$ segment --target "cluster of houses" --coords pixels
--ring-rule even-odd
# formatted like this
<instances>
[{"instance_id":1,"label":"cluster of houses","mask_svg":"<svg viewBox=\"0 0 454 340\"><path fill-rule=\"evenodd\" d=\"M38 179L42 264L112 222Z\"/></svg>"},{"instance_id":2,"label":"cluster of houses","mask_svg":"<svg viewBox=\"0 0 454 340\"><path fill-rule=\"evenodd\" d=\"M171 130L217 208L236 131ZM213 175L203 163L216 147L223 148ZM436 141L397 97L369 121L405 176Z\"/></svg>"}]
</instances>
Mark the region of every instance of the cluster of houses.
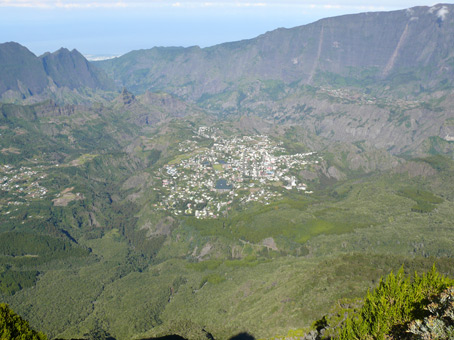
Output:
<instances>
[{"instance_id":1,"label":"cluster of houses","mask_svg":"<svg viewBox=\"0 0 454 340\"><path fill-rule=\"evenodd\" d=\"M172 212L176 215L192 215L198 218L216 218L222 214L226 214L235 204L245 204L249 202L259 202L265 204L281 196L284 189L301 191L307 193L312 193L305 184L298 181L298 173L311 164L318 163L319 157L313 152L288 155L282 146L274 142L267 136L261 135L224 138L217 136L212 128L200 127L197 134L199 137L212 138L214 142L210 148L200 147L196 139L179 144L179 151L187 153L189 157L180 158L179 162L172 162L160 169L156 175L162 180L162 187L155 189L161 191L161 199L157 207Z\"/></svg>"},{"instance_id":2,"label":"cluster of houses","mask_svg":"<svg viewBox=\"0 0 454 340\"><path fill-rule=\"evenodd\" d=\"M26 201L32 199L43 199L49 190L39 184L38 180L45 178L45 174L39 172L38 169L32 169L28 167L20 167L19 169L7 164L5 165L0 165L0 190L6 193L4 196L5 201L0 201L0 208L4 203L6 206L15 205L21 205Z\"/></svg>"}]
</instances>

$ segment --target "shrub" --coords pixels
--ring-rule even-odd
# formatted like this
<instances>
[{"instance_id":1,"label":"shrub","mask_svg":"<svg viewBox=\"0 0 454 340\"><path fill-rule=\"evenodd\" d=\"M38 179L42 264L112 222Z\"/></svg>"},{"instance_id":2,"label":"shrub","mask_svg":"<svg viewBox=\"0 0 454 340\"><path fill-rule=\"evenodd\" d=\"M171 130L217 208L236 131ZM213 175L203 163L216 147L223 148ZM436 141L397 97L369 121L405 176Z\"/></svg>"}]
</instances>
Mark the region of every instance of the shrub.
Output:
<instances>
[{"instance_id":1,"label":"shrub","mask_svg":"<svg viewBox=\"0 0 454 340\"><path fill-rule=\"evenodd\" d=\"M344 322L337 338L341 340L364 339L379 339L400 338L405 337L408 326L413 320L423 317L427 314L426 308L431 297L441 293L445 289L454 284L453 280L439 274L434 266L430 272L421 276L416 274L412 277L405 275L402 267L395 276L392 272L386 279L381 280L377 288L373 292L368 292L363 304L359 311L349 316ZM423 326L425 322L416 323L411 329L418 330L417 324Z\"/></svg>"},{"instance_id":2,"label":"shrub","mask_svg":"<svg viewBox=\"0 0 454 340\"><path fill-rule=\"evenodd\" d=\"M37 332L29 328L28 322L18 315L11 310L8 305L0 302L0 339L19 340L47 340L47 337L43 333Z\"/></svg>"}]
</instances>

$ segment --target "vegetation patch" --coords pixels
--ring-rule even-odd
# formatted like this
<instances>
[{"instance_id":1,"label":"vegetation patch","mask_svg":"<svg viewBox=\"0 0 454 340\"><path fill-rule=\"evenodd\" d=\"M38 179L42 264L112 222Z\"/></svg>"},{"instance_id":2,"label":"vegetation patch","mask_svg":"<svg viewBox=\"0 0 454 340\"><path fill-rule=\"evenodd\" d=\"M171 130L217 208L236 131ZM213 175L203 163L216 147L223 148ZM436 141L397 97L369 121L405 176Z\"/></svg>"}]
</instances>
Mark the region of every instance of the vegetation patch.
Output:
<instances>
[{"instance_id":1,"label":"vegetation patch","mask_svg":"<svg viewBox=\"0 0 454 340\"><path fill-rule=\"evenodd\" d=\"M0 302L0 339L19 340L47 340L47 337L42 332L37 332L30 328L29 323L20 316L10 309L8 305Z\"/></svg>"},{"instance_id":2,"label":"vegetation patch","mask_svg":"<svg viewBox=\"0 0 454 340\"><path fill-rule=\"evenodd\" d=\"M398 193L402 196L414 200L417 204L411 207L411 211L415 212L424 213L430 212L434 210L436 206L435 205L443 202L444 200L441 198L436 196L430 192L418 189L412 188L401 189Z\"/></svg>"},{"instance_id":3,"label":"vegetation patch","mask_svg":"<svg viewBox=\"0 0 454 340\"><path fill-rule=\"evenodd\" d=\"M425 317L429 314L426 308L431 298L442 293L446 289L454 284L454 280L448 278L439 274L434 267L431 271L421 276L415 275L411 277L405 275L402 268L395 276L392 272L386 279L382 280L374 291L368 293L361 308L357 311L353 311L344 322L337 339L384 339L390 337L396 339L400 338L406 334L410 324L416 319L421 319Z\"/></svg>"},{"instance_id":4,"label":"vegetation patch","mask_svg":"<svg viewBox=\"0 0 454 340\"><path fill-rule=\"evenodd\" d=\"M216 273L214 273L203 277L201 282L200 284L200 288L201 288L207 283L215 285L223 282L226 280L225 277L222 276Z\"/></svg>"},{"instance_id":5,"label":"vegetation patch","mask_svg":"<svg viewBox=\"0 0 454 340\"><path fill-rule=\"evenodd\" d=\"M83 155L82 155L76 159L71 161L69 164L71 166L79 166L84 164L94 159L97 155L95 154L85 154Z\"/></svg>"},{"instance_id":6,"label":"vegetation patch","mask_svg":"<svg viewBox=\"0 0 454 340\"><path fill-rule=\"evenodd\" d=\"M84 257L89 254L89 250L74 244L71 241L34 233L11 232L0 233L0 265L13 266L19 268L25 266L36 265L55 260L71 257Z\"/></svg>"},{"instance_id":7,"label":"vegetation patch","mask_svg":"<svg viewBox=\"0 0 454 340\"><path fill-rule=\"evenodd\" d=\"M35 283L37 279L39 272L34 270L25 271L19 270L12 270L10 264L0 269L0 292L6 295L12 295L24 288L32 287Z\"/></svg>"}]
</instances>

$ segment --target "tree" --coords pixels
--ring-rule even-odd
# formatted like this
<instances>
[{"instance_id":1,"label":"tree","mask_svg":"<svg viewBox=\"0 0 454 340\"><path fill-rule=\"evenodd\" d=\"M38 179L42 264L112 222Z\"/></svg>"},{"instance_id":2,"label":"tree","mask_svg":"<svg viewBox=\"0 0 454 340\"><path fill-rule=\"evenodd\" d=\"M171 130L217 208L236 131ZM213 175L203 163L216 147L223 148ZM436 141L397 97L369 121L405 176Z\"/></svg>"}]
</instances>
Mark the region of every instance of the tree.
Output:
<instances>
[{"instance_id":1,"label":"tree","mask_svg":"<svg viewBox=\"0 0 454 340\"><path fill-rule=\"evenodd\" d=\"M0 302L0 339L17 340L47 340L47 337L43 333L34 331L29 327L29 323L20 316L10 309L8 305Z\"/></svg>"}]
</instances>

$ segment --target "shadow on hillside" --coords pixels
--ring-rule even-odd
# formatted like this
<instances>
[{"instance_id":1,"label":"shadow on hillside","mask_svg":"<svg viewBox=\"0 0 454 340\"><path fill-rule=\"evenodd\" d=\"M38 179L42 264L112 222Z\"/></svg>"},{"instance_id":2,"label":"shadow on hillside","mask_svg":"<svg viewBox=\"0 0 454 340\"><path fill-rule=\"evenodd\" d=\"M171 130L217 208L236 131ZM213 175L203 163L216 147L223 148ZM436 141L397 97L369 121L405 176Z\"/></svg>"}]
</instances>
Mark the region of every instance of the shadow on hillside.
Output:
<instances>
[{"instance_id":1,"label":"shadow on hillside","mask_svg":"<svg viewBox=\"0 0 454 340\"><path fill-rule=\"evenodd\" d=\"M87 340L87 338L72 338L68 339L60 338L55 338L52 340ZM104 338L106 340L117 340L113 337L109 336Z\"/></svg>"},{"instance_id":2,"label":"shadow on hillside","mask_svg":"<svg viewBox=\"0 0 454 340\"><path fill-rule=\"evenodd\" d=\"M188 340L178 335L169 335L167 336L160 337L154 338L150 338L140 339L143 340ZM255 340L255 338L251 335L245 332L236 335L230 338L229 340ZM208 333L207 339L214 339L211 335L211 334ZM107 337L106 340L115 340L115 338L111 337ZM69 339L72 340L87 340L85 339ZM63 339L53 339L56 340L65 340Z\"/></svg>"},{"instance_id":3,"label":"shadow on hillside","mask_svg":"<svg viewBox=\"0 0 454 340\"><path fill-rule=\"evenodd\" d=\"M87 340L87 338L72 338L68 339L60 338L55 338L52 340ZM102 339L109 340L116 340L115 338L111 336L108 336Z\"/></svg>"},{"instance_id":4,"label":"shadow on hillside","mask_svg":"<svg viewBox=\"0 0 454 340\"><path fill-rule=\"evenodd\" d=\"M143 339L141 340L188 340L178 335L169 335L167 336L159 337L155 338L151 338Z\"/></svg>"},{"instance_id":5,"label":"shadow on hillside","mask_svg":"<svg viewBox=\"0 0 454 340\"><path fill-rule=\"evenodd\" d=\"M229 340L255 340L255 338L251 335L245 332L244 332L230 338Z\"/></svg>"},{"instance_id":6,"label":"shadow on hillside","mask_svg":"<svg viewBox=\"0 0 454 340\"><path fill-rule=\"evenodd\" d=\"M156 338L152 338L142 339L143 340L188 340L178 335L167 335L169 336L165 336ZM255 340L255 338L251 335L245 332L236 335L230 338L229 340ZM209 336L207 334L207 339L215 339L208 332Z\"/></svg>"}]
</instances>

